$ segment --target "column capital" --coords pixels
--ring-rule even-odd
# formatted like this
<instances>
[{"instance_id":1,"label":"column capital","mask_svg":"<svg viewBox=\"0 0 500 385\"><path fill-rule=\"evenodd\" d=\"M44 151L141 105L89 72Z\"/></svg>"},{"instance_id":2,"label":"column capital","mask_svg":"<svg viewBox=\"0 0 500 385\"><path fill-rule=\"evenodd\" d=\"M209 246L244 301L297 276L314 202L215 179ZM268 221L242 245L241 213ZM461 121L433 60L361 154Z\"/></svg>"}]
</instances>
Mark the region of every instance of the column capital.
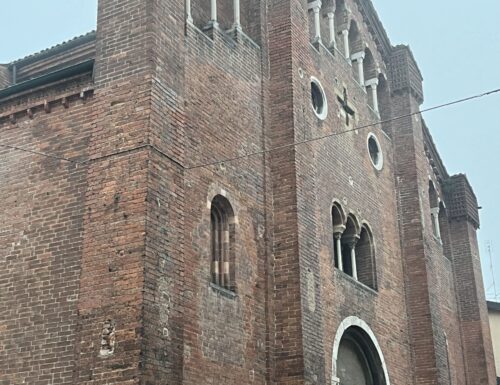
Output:
<instances>
[{"instance_id":1,"label":"column capital","mask_svg":"<svg viewBox=\"0 0 500 385\"><path fill-rule=\"evenodd\" d=\"M362 62L364 60L365 56L365 51L360 51L351 55L351 60L354 61L358 61Z\"/></svg>"},{"instance_id":2,"label":"column capital","mask_svg":"<svg viewBox=\"0 0 500 385\"><path fill-rule=\"evenodd\" d=\"M328 18L330 19L334 19L335 14L334 11L329 11L327 14Z\"/></svg>"},{"instance_id":3,"label":"column capital","mask_svg":"<svg viewBox=\"0 0 500 385\"><path fill-rule=\"evenodd\" d=\"M342 35L347 36L348 36L349 32L347 29L343 29L345 30L342 30Z\"/></svg>"},{"instance_id":4,"label":"column capital","mask_svg":"<svg viewBox=\"0 0 500 385\"><path fill-rule=\"evenodd\" d=\"M379 84L379 79L377 78L373 78L365 81L365 86L370 87L377 87Z\"/></svg>"},{"instance_id":5,"label":"column capital","mask_svg":"<svg viewBox=\"0 0 500 385\"><path fill-rule=\"evenodd\" d=\"M343 242L343 243L347 244L353 250L360 238L360 236L358 235L351 235L349 236L344 237Z\"/></svg>"},{"instance_id":6,"label":"column capital","mask_svg":"<svg viewBox=\"0 0 500 385\"><path fill-rule=\"evenodd\" d=\"M315 0L317 1L310 2L308 5L308 10L309 10L313 9L316 13L316 9L317 9L319 13L319 9L322 7L322 3L321 0Z\"/></svg>"},{"instance_id":7,"label":"column capital","mask_svg":"<svg viewBox=\"0 0 500 385\"><path fill-rule=\"evenodd\" d=\"M334 376L332 376L331 383L331 385L340 385L340 379L338 377Z\"/></svg>"},{"instance_id":8,"label":"column capital","mask_svg":"<svg viewBox=\"0 0 500 385\"><path fill-rule=\"evenodd\" d=\"M346 228L346 226L344 225L337 225L333 227L333 234L337 239L337 237L341 237Z\"/></svg>"},{"instance_id":9,"label":"column capital","mask_svg":"<svg viewBox=\"0 0 500 385\"><path fill-rule=\"evenodd\" d=\"M430 213L431 211L431 214L438 216L440 211L440 207L439 206L437 207L431 208Z\"/></svg>"}]
</instances>

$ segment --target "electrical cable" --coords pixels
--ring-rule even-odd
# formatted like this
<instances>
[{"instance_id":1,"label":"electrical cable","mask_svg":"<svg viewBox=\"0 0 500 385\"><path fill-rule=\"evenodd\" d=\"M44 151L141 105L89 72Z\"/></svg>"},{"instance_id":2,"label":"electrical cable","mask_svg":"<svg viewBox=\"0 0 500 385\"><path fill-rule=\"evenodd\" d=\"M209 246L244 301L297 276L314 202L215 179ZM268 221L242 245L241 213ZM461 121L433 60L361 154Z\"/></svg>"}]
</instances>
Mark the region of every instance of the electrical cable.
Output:
<instances>
[{"instance_id":1,"label":"electrical cable","mask_svg":"<svg viewBox=\"0 0 500 385\"><path fill-rule=\"evenodd\" d=\"M182 165L176 161L184 170L192 170L235 161L254 156L261 155L305 144L322 140L375 126L388 123L432 111L448 107L454 105L485 97L500 92L500 88L490 91L438 105L411 113L396 117L371 123L361 126L308 139L254 152L248 153L238 156L187 167ZM64 157L3 143L0 142L0 147L8 148L14 150L20 151L51 158L68 162L75 164L84 164L101 158L94 158L82 161L74 160ZM151 147L163 154L152 145L143 145L139 147L125 150L122 152L129 152L140 148ZM109 157L109 154L102 157ZM121 154L118 152L113 155Z\"/></svg>"}]
</instances>

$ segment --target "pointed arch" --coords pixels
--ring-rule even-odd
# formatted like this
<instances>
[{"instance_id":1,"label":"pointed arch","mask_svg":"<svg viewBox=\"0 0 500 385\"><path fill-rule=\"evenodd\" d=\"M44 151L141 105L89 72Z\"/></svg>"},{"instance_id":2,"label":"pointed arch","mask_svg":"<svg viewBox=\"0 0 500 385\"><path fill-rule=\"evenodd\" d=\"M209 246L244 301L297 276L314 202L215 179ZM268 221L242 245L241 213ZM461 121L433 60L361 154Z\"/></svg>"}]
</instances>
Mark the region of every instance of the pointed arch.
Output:
<instances>
[{"instance_id":1,"label":"pointed arch","mask_svg":"<svg viewBox=\"0 0 500 385\"><path fill-rule=\"evenodd\" d=\"M358 274L358 280L365 285L375 290L377 289L376 265L375 252L375 247L372 232L370 227L367 223L363 223L360 233L359 239L356 244L356 255Z\"/></svg>"},{"instance_id":2,"label":"pointed arch","mask_svg":"<svg viewBox=\"0 0 500 385\"><path fill-rule=\"evenodd\" d=\"M345 230L345 222L346 218L345 213L340 203L334 200L331 209L332 230L333 240L333 254L334 266L343 271L342 251L341 240L342 235Z\"/></svg>"},{"instance_id":3,"label":"pointed arch","mask_svg":"<svg viewBox=\"0 0 500 385\"><path fill-rule=\"evenodd\" d=\"M365 57L363 63L364 73L366 81L367 80L374 79L378 77L378 67L375 59L373 55L371 50L367 47L366 49L365 47Z\"/></svg>"},{"instance_id":4,"label":"pointed arch","mask_svg":"<svg viewBox=\"0 0 500 385\"><path fill-rule=\"evenodd\" d=\"M356 260L354 254L354 248L356 243L359 238L359 229L360 231L359 223L357 219L353 214L349 214L346 221L345 230L342 235L341 240L341 246L342 262L343 270L346 274L351 276L357 280L357 273Z\"/></svg>"},{"instance_id":5,"label":"pointed arch","mask_svg":"<svg viewBox=\"0 0 500 385\"><path fill-rule=\"evenodd\" d=\"M361 38L361 36L357 23L355 20L351 20L349 30L348 36L349 42L350 51L351 55L356 53L359 52L364 51L363 42Z\"/></svg>"}]
</instances>

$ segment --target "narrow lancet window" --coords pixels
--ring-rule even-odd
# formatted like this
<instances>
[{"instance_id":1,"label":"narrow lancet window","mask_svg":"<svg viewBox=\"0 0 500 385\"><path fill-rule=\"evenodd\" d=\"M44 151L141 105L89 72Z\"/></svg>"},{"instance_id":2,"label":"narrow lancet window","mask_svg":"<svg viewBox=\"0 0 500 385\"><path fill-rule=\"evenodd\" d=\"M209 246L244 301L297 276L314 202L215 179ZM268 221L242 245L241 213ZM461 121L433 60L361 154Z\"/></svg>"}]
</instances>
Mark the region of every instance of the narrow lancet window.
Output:
<instances>
[{"instance_id":1,"label":"narrow lancet window","mask_svg":"<svg viewBox=\"0 0 500 385\"><path fill-rule=\"evenodd\" d=\"M217 195L213 200L211 206L211 269L212 283L223 288L234 291L235 286L234 281L234 216L232 208L228 200L221 195Z\"/></svg>"}]
</instances>

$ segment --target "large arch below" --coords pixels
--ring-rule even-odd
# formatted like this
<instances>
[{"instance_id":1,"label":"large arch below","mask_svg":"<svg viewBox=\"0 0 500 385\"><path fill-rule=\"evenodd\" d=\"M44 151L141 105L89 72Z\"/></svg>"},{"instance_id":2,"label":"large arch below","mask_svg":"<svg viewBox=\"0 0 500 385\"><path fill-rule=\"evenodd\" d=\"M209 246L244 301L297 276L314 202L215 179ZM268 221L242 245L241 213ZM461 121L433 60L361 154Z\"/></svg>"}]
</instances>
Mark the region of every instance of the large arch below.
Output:
<instances>
[{"instance_id":1,"label":"large arch below","mask_svg":"<svg viewBox=\"0 0 500 385\"><path fill-rule=\"evenodd\" d=\"M381 348L373 332L367 323L361 319L355 316L350 316L341 323L337 330L333 345L332 354L332 358L331 385L338 385L340 380L337 371L337 366L340 346L344 336L352 329L359 329L370 342L374 351L378 356L384 380L383 385L390 385L390 381L386 364Z\"/></svg>"}]
</instances>

